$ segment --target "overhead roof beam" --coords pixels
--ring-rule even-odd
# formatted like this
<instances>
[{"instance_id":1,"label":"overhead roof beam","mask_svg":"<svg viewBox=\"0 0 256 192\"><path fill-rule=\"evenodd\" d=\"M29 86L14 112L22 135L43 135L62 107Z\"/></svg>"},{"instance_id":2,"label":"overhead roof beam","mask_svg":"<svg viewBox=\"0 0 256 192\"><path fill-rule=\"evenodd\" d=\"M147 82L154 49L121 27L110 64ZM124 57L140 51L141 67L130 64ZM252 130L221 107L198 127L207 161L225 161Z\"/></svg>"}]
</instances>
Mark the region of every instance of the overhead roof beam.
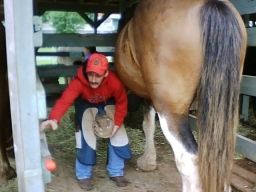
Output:
<instances>
[{"instance_id":1,"label":"overhead roof beam","mask_svg":"<svg viewBox=\"0 0 256 192\"><path fill-rule=\"evenodd\" d=\"M140 1L138 0L130 0L127 5L128 7Z\"/></svg>"},{"instance_id":2,"label":"overhead roof beam","mask_svg":"<svg viewBox=\"0 0 256 192\"><path fill-rule=\"evenodd\" d=\"M110 15L110 13L106 13L108 14L104 14L102 18L98 20L97 19L96 26L94 27L98 28Z\"/></svg>"},{"instance_id":3,"label":"overhead roof beam","mask_svg":"<svg viewBox=\"0 0 256 192\"><path fill-rule=\"evenodd\" d=\"M101 4L104 5L105 5L112 1L113 0L101 0Z\"/></svg>"},{"instance_id":4,"label":"overhead roof beam","mask_svg":"<svg viewBox=\"0 0 256 192\"><path fill-rule=\"evenodd\" d=\"M110 16L110 13L108 13L104 14L102 18L98 20L97 21L97 14L94 15L95 18L96 16L96 20L94 17L94 21L89 18L88 15L87 15L82 12L77 13L93 28L96 29Z\"/></svg>"},{"instance_id":5,"label":"overhead roof beam","mask_svg":"<svg viewBox=\"0 0 256 192\"><path fill-rule=\"evenodd\" d=\"M54 2L37 2L36 8L36 12L41 13L45 12L46 11L61 11L80 12L99 13L119 13L119 9L118 5L116 6L112 5L110 6L106 5L104 6L100 4L96 4L92 5L93 4L79 3L76 2L72 3Z\"/></svg>"},{"instance_id":6,"label":"overhead roof beam","mask_svg":"<svg viewBox=\"0 0 256 192\"><path fill-rule=\"evenodd\" d=\"M85 14L81 12L78 12L78 14L90 25L93 29L95 27L94 24L94 22Z\"/></svg>"}]
</instances>

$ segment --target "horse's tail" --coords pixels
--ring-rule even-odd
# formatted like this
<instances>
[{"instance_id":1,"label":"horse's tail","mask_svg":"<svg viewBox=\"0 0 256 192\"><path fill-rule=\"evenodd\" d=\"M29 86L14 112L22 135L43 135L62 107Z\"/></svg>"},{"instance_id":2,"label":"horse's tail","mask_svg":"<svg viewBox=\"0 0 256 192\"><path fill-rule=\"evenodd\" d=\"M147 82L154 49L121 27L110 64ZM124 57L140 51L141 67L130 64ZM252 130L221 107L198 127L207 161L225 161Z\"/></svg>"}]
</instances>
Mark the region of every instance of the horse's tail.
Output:
<instances>
[{"instance_id":1,"label":"horse's tail","mask_svg":"<svg viewBox=\"0 0 256 192\"><path fill-rule=\"evenodd\" d=\"M198 140L199 170L203 192L221 192L228 191L227 187L229 187L235 141L236 131L238 123L238 102L240 86L240 72L243 68L240 64L243 59L243 55L245 40L242 29L234 12L225 2L218 0L208 0L202 7L200 11L201 34L203 45L204 63L202 69L199 86L198 93L199 108L197 116Z\"/></svg>"}]
</instances>

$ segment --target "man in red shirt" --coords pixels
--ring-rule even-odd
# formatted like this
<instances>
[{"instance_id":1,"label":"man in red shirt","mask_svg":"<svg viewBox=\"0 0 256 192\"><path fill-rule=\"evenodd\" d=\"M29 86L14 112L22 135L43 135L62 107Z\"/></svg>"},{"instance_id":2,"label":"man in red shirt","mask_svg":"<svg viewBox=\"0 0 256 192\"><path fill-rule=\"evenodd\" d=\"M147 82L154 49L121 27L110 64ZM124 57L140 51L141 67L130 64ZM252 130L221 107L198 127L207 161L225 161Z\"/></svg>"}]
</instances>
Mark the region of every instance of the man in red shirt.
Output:
<instances>
[{"instance_id":1,"label":"man in red shirt","mask_svg":"<svg viewBox=\"0 0 256 192\"><path fill-rule=\"evenodd\" d=\"M94 165L96 164L96 137L93 131L93 124L96 116L105 114L112 118L114 125L112 133L109 138L108 153L108 161L107 168L110 179L116 182L116 186L123 187L127 186L127 181L124 177L124 160L132 157L127 135L123 123L125 117L127 113L127 97L124 85L123 85L114 72L108 69L108 62L105 56L98 53L94 53L89 57L84 66L79 68L76 77L74 77L62 95L60 99L57 100L49 116L49 120L42 122L41 127L41 132L47 128L51 128L55 131L58 127L58 124L61 118L70 106L74 103L76 115L76 123L78 127L76 134L76 149L77 153L76 162L76 174L78 181L80 187L85 190L91 190L93 187L91 183L92 170Z\"/></svg>"}]
</instances>

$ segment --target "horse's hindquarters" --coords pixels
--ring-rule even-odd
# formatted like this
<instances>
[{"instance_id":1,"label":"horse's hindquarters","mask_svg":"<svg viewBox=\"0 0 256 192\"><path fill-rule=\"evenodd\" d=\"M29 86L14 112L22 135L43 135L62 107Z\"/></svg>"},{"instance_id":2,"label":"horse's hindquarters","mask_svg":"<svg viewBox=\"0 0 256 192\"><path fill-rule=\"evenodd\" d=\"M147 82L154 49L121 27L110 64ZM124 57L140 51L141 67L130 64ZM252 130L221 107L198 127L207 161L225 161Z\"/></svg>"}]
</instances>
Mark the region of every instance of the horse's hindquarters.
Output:
<instances>
[{"instance_id":1,"label":"horse's hindquarters","mask_svg":"<svg viewBox=\"0 0 256 192\"><path fill-rule=\"evenodd\" d=\"M141 68L142 75L146 84L147 89L154 104L154 106L158 112L165 110L166 113L186 114L194 98L194 95L196 91L202 65L202 48L200 36L199 13L201 3L191 5L190 3L185 3L182 1L176 1L172 0L168 1L159 1L141 1L137 8L133 21L133 26L134 42L136 42L136 56Z\"/></svg>"},{"instance_id":2,"label":"horse's hindquarters","mask_svg":"<svg viewBox=\"0 0 256 192\"><path fill-rule=\"evenodd\" d=\"M127 24L124 28L119 34L116 45L115 50L115 68L120 78L125 85L137 95L144 98L149 98L148 92L145 85L144 80L141 73L141 68L136 58L134 38L133 35L131 22L128 26Z\"/></svg>"}]
</instances>

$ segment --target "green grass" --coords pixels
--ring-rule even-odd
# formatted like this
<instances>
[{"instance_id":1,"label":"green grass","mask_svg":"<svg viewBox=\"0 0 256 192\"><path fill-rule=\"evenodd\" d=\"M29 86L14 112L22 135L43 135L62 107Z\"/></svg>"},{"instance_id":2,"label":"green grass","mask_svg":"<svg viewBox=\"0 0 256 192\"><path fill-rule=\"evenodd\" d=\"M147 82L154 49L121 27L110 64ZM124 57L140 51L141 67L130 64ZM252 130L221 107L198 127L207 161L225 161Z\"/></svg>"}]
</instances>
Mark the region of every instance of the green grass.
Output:
<instances>
[{"instance_id":1,"label":"green grass","mask_svg":"<svg viewBox=\"0 0 256 192\"><path fill-rule=\"evenodd\" d=\"M36 65L40 66L41 65L57 64L58 64L57 59L56 57L41 57L37 56L36 59Z\"/></svg>"}]
</instances>

